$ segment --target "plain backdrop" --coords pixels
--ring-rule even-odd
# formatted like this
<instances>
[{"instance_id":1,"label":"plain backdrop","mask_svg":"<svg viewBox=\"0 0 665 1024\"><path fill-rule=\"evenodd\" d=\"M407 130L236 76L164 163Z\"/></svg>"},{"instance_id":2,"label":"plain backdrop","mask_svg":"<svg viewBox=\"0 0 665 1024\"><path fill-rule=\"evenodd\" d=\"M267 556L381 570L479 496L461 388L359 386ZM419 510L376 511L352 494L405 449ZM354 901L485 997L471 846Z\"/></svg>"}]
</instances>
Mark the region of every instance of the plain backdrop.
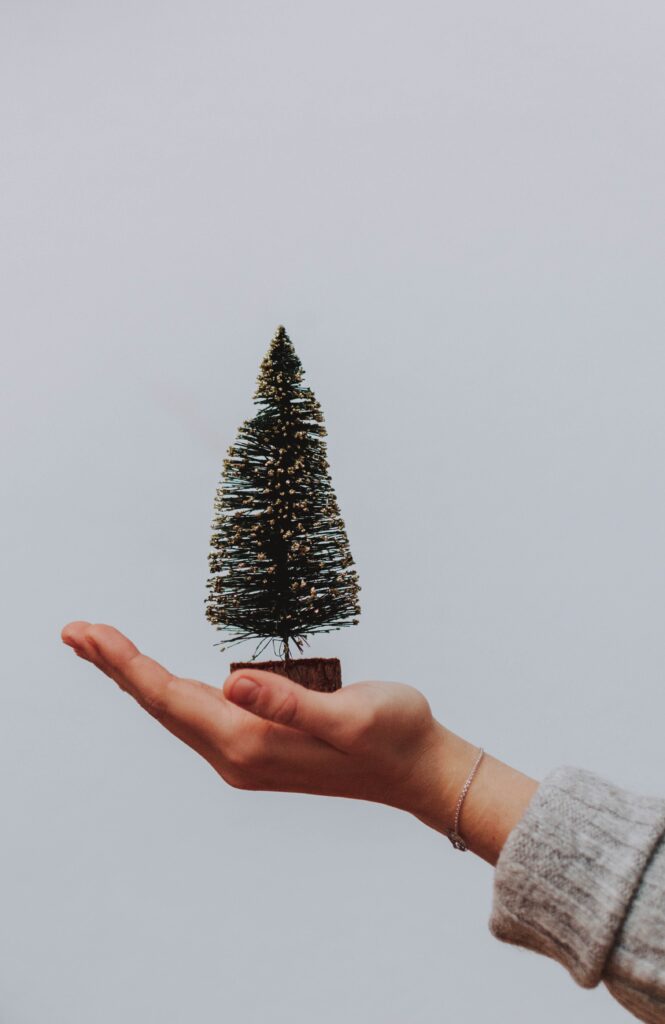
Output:
<instances>
[{"instance_id":1,"label":"plain backdrop","mask_svg":"<svg viewBox=\"0 0 665 1024\"><path fill-rule=\"evenodd\" d=\"M559 764L580 765L642 792L664 794L665 536L665 290L665 70L662 53L665 11L661 2L483 2L119 0L88 3L5 0L0 5L2 613L0 1021L4 1024L178 1024L224 1020L245 1024L424 1024L449 1020L603 1024L628 1018L603 989L583 992L557 963L497 942L488 932L493 870L408 815L385 806L302 795L235 791L59 639L62 626L73 618L113 624L173 671L222 685L232 655L250 657L254 644L221 655L203 609L213 502L226 450L249 415L258 368L277 323L285 324L325 413L332 475L363 590L361 624L314 640L308 654L341 657L345 682L373 678L413 683L448 726L538 779Z\"/></svg>"}]
</instances>

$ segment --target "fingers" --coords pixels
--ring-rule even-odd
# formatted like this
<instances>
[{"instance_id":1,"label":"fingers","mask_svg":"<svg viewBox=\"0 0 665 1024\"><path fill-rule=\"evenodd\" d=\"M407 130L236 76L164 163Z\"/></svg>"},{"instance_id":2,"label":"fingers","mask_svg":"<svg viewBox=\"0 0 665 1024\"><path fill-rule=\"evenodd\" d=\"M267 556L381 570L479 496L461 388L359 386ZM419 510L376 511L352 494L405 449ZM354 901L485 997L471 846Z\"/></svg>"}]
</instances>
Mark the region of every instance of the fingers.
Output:
<instances>
[{"instance_id":1,"label":"fingers","mask_svg":"<svg viewBox=\"0 0 665 1024\"><path fill-rule=\"evenodd\" d=\"M156 661L142 654L129 639L112 626L75 620L62 629L61 638L81 657L89 661L111 678L167 729L203 756L228 783L243 788L279 789L299 791L326 791L326 780L330 772L330 758L342 756L314 736L278 725L272 726L233 703L229 703L221 690L196 680L177 677ZM341 766L336 766L334 777L341 778Z\"/></svg>"},{"instance_id":2,"label":"fingers","mask_svg":"<svg viewBox=\"0 0 665 1024\"><path fill-rule=\"evenodd\" d=\"M292 791L381 800L386 781L377 767L381 733L385 726L385 684L356 683L330 694L311 691L285 677L256 669L241 669L228 677L222 690L195 680L177 677L158 662L141 653L129 639L112 626L75 620L62 629L62 640L115 681L167 729L203 756L228 783L238 788ZM370 761L361 761L369 753Z\"/></svg>"},{"instance_id":3,"label":"fingers","mask_svg":"<svg viewBox=\"0 0 665 1024\"><path fill-rule=\"evenodd\" d=\"M222 692L227 699L262 718L278 724L300 730L327 742L341 750L349 749L351 733L357 732L372 711L371 706L364 706L350 700L351 695L343 690L327 693L310 690L284 676L258 669L239 669L228 677L224 684Z\"/></svg>"},{"instance_id":4,"label":"fingers","mask_svg":"<svg viewBox=\"0 0 665 1024\"><path fill-rule=\"evenodd\" d=\"M131 640L112 626L76 621L66 625L61 632L62 641L72 647L78 655L90 661L117 683L119 687L132 695L143 708L173 731L183 730L196 733L207 742L216 743L223 738L225 722L223 704L218 690L197 681L177 677L155 660L141 653Z\"/></svg>"},{"instance_id":5,"label":"fingers","mask_svg":"<svg viewBox=\"0 0 665 1024\"><path fill-rule=\"evenodd\" d=\"M158 663L140 653L137 647L125 636L112 626L76 621L65 626L61 633L62 641L72 646L76 653L92 662L136 698L144 697L148 703L158 704L174 676Z\"/></svg>"}]
</instances>

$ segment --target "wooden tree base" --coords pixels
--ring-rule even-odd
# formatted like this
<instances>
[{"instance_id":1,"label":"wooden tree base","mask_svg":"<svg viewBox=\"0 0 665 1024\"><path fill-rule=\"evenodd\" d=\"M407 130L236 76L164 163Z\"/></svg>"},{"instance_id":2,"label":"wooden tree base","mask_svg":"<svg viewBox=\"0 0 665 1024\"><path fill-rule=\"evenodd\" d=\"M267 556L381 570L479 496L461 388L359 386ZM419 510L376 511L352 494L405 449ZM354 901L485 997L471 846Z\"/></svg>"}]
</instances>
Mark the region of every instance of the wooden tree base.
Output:
<instances>
[{"instance_id":1,"label":"wooden tree base","mask_svg":"<svg viewBox=\"0 0 665 1024\"><path fill-rule=\"evenodd\" d=\"M295 658L288 661L238 662L231 664L230 668L231 672L244 668L258 669L264 671L268 671L283 675L309 689L324 692L333 692L341 688L341 666L338 658Z\"/></svg>"}]
</instances>

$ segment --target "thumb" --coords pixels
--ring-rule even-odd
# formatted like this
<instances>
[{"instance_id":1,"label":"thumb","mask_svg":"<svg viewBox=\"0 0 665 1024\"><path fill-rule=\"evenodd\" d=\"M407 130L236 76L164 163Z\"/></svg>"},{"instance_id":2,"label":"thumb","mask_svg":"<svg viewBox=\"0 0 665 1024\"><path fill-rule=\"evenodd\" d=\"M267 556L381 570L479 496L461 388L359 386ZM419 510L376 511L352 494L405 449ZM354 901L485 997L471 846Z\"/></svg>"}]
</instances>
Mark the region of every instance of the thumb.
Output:
<instances>
[{"instance_id":1,"label":"thumb","mask_svg":"<svg viewBox=\"0 0 665 1024\"><path fill-rule=\"evenodd\" d=\"M346 715L342 715L343 690L327 693L310 690L284 676L264 670L243 668L231 673L224 683L223 694L227 699L264 719L301 730L334 745L342 734Z\"/></svg>"}]
</instances>

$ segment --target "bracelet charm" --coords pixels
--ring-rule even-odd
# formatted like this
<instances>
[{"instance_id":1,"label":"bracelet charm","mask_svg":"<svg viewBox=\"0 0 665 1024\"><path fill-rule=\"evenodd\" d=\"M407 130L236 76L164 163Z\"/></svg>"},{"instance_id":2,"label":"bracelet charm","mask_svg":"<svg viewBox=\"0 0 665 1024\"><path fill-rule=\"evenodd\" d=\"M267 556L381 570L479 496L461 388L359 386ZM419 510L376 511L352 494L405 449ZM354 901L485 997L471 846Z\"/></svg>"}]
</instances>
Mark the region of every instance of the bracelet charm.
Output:
<instances>
[{"instance_id":1,"label":"bracelet charm","mask_svg":"<svg viewBox=\"0 0 665 1024\"><path fill-rule=\"evenodd\" d=\"M461 851L465 851L468 849L464 841L460 835L453 830L448 830L446 833L454 848Z\"/></svg>"}]
</instances>

